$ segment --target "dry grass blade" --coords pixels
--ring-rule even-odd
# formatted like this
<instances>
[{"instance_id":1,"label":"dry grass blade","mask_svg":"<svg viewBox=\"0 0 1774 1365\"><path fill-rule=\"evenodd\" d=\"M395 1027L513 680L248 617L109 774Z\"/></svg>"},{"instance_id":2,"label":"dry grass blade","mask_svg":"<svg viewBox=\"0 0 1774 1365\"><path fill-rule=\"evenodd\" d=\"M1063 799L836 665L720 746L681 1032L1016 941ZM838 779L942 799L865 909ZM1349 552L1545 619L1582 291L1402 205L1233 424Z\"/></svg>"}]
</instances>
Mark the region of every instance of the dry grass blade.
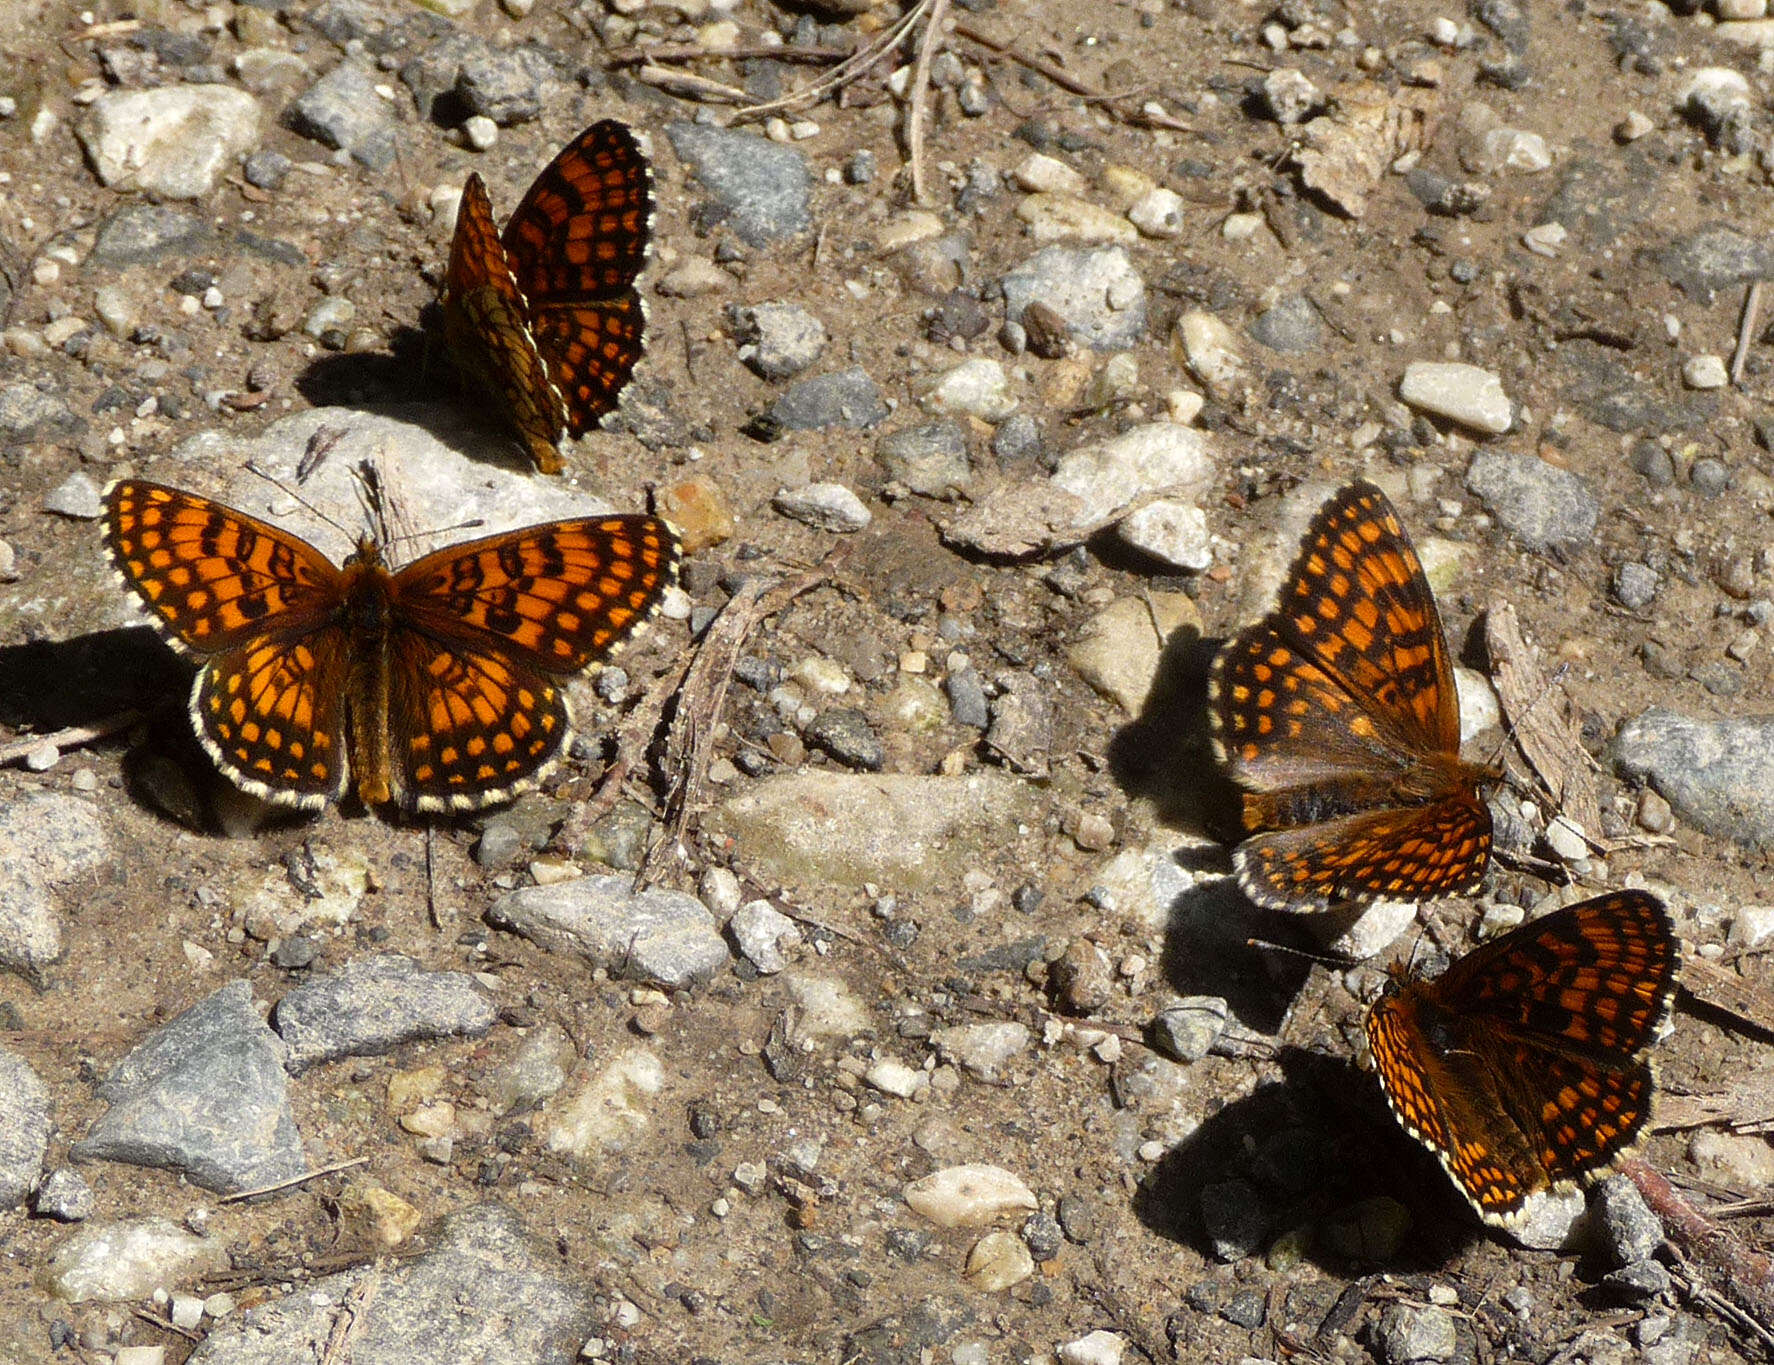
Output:
<instances>
[{"instance_id":1,"label":"dry grass blade","mask_svg":"<svg viewBox=\"0 0 1774 1365\"><path fill-rule=\"evenodd\" d=\"M1039 74L1062 89L1103 107L1113 116L1130 125L1186 132L1195 131L1191 126L1160 111L1144 108L1129 111L1120 104L1136 92L1110 92L1101 90L1042 59L1030 56L968 24L958 22L952 26L954 33L1004 58Z\"/></svg>"},{"instance_id":2,"label":"dry grass blade","mask_svg":"<svg viewBox=\"0 0 1774 1365\"><path fill-rule=\"evenodd\" d=\"M0 747L0 767L23 760L46 746L60 752L102 739L136 724L141 718L141 711L126 709L88 725L71 727L45 734L28 736Z\"/></svg>"},{"instance_id":3,"label":"dry grass blade","mask_svg":"<svg viewBox=\"0 0 1774 1365\"><path fill-rule=\"evenodd\" d=\"M923 169L924 128L928 113L928 98L931 64L942 41L949 0L930 0L929 11L917 52L906 116L907 155L910 167L913 204L926 207L930 201Z\"/></svg>"},{"instance_id":4,"label":"dry grass blade","mask_svg":"<svg viewBox=\"0 0 1774 1365\"><path fill-rule=\"evenodd\" d=\"M1493 602L1486 611L1485 636L1494 680L1505 717L1521 750L1555 800L1558 810L1577 826L1592 846L1604 852L1609 846L1602 838L1599 796L1591 761L1581 746L1577 732L1568 715L1569 699L1561 684L1549 682L1534 652L1524 639L1514 608L1507 602Z\"/></svg>"},{"instance_id":5,"label":"dry grass blade","mask_svg":"<svg viewBox=\"0 0 1774 1365\"><path fill-rule=\"evenodd\" d=\"M874 64L903 41L930 8L935 0L921 0L895 24L832 70L802 89L768 102L747 106L736 111L728 122L732 125L814 103L857 79Z\"/></svg>"},{"instance_id":6,"label":"dry grass blade","mask_svg":"<svg viewBox=\"0 0 1774 1365\"><path fill-rule=\"evenodd\" d=\"M738 657L755 628L794 599L829 579L837 556L788 581L760 577L749 580L731 597L706 631L679 689L677 709L666 740L665 770L673 774L673 787L667 798L666 830L648 852L634 880L637 892L654 881L666 851L680 849L691 813L700 808L715 732Z\"/></svg>"}]
</instances>

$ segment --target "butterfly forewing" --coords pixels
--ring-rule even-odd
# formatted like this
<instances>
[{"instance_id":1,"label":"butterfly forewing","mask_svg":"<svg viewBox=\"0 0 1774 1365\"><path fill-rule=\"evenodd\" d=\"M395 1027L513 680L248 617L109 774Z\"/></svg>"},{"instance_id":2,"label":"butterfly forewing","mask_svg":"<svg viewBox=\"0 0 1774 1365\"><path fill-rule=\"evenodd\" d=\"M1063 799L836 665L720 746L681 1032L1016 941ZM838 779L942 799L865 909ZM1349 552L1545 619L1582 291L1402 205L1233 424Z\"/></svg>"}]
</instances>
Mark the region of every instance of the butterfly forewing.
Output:
<instances>
[{"instance_id":1,"label":"butterfly forewing","mask_svg":"<svg viewBox=\"0 0 1774 1365\"><path fill-rule=\"evenodd\" d=\"M1650 1119L1653 1073L1643 1057L1673 996L1680 949L1662 904L1642 891L1609 894L1551 913L1471 952L1433 981L1397 977L1369 1012L1366 1027L1374 1064L1390 1103L1407 1130L1432 1150L1486 1221L1509 1223L1534 1192L1587 1179L1607 1168L1638 1139Z\"/></svg>"},{"instance_id":2,"label":"butterfly forewing","mask_svg":"<svg viewBox=\"0 0 1774 1365\"><path fill-rule=\"evenodd\" d=\"M446 341L458 365L495 400L544 473L555 473L563 467L556 447L568 418L566 402L553 382L530 328L528 306L512 275L511 266L493 223L490 201L478 174L470 174L461 196L442 306Z\"/></svg>"},{"instance_id":3,"label":"butterfly forewing","mask_svg":"<svg viewBox=\"0 0 1774 1365\"><path fill-rule=\"evenodd\" d=\"M512 261L518 286L534 307L551 302L613 297L629 290L644 266L650 237L652 206L650 166L634 134L620 122L605 119L590 126L562 150L535 180L508 221L502 240Z\"/></svg>"},{"instance_id":4,"label":"butterfly forewing","mask_svg":"<svg viewBox=\"0 0 1774 1365\"><path fill-rule=\"evenodd\" d=\"M449 640L496 641L501 652L545 671L570 674L609 652L652 612L675 577L680 547L670 525L654 517L629 515L560 522L454 546L410 564L395 577L398 609L419 631Z\"/></svg>"},{"instance_id":5,"label":"butterfly forewing","mask_svg":"<svg viewBox=\"0 0 1774 1365\"><path fill-rule=\"evenodd\" d=\"M1461 761L1454 677L1432 596L1417 557L1382 492L1359 481L1336 493L1313 518L1272 613L1225 643L1214 664L1209 701L1218 753L1245 794L1243 817L1248 838L1234 854L1241 886L1256 903L1275 908L1322 909L1344 900L1409 899L1460 893L1477 887L1488 860L1492 824L1477 787L1495 774Z\"/></svg>"},{"instance_id":6,"label":"butterfly forewing","mask_svg":"<svg viewBox=\"0 0 1774 1365\"><path fill-rule=\"evenodd\" d=\"M233 648L273 628L300 631L321 621L341 603L339 570L310 546L257 519L186 491L145 482L124 480L107 490L104 535L106 550L115 570L169 635L195 653L210 654Z\"/></svg>"}]
</instances>

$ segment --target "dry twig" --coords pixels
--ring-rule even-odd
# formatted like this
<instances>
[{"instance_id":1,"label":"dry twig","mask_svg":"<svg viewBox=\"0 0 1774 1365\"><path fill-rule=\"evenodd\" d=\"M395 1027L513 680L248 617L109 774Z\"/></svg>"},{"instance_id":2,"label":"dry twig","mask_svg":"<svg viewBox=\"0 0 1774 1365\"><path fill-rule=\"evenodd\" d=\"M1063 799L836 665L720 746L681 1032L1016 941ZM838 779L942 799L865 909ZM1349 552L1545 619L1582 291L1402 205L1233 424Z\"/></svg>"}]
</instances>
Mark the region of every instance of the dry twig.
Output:
<instances>
[{"instance_id":1,"label":"dry twig","mask_svg":"<svg viewBox=\"0 0 1774 1365\"><path fill-rule=\"evenodd\" d=\"M958 22L951 28L955 34L1041 75L1059 87L1090 102L1103 105L1111 115L1130 125L1193 133L1192 127L1163 112L1144 108L1129 111L1120 104L1138 91L1111 92L1103 91L1039 58L1029 56L994 38L969 24Z\"/></svg>"},{"instance_id":2,"label":"dry twig","mask_svg":"<svg viewBox=\"0 0 1774 1365\"><path fill-rule=\"evenodd\" d=\"M907 155L910 165L912 202L920 207L930 203L923 170L924 125L927 117L930 68L936 51L942 41L949 0L931 0L914 67L906 114Z\"/></svg>"},{"instance_id":3,"label":"dry twig","mask_svg":"<svg viewBox=\"0 0 1774 1365\"><path fill-rule=\"evenodd\" d=\"M1758 320L1763 283L1759 278L1749 284L1740 316L1738 335L1729 371L1731 386L1741 388L1743 376Z\"/></svg>"},{"instance_id":4,"label":"dry twig","mask_svg":"<svg viewBox=\"0 0 1774 1365\"><path fill-rule=\"evenodd\" d=\"M667 803L666 830L645 857L634 882L637 892L655 880L657 868L667 849L679 849L691 813L699 807L716 728L739 653L757 625L799 596L829 579L834 560L830 559L787 582L759 577L746 582L728 601L706 631L679 689L677 710L667 737L666 768L675 778Z\"/></svg>"},{"instance_id":5,"label":"dry twig","mask_svg":"<svg viewBox=\"0 0 1774 1365\"><path fill-rule=\"evenodd\" d=\"M141 719L141 711L129 708L88 725L68 727L48 734L29 736L0 747L0 766L5 766L22 760L45 746L52 746L59 752L101 739L134 725Z\"/></svg>"},{"instance_id":6,"label":"dry twig","mask_svg":"<svg viewBox=\"0 0 1774 1365\"><path fill-rule=\"evenodd\" d=\"M1701 1282L1752 1320L1756 1334L1774 1346L1774 1264L1766 1254L1747 1245L1683 1199L1667 1179L1641 1159L1633 1158L1622 1164L1621 1170L1635 1183L1649 1206L1663 1222L1667 1237L1694 1265L1705 1279Z\"/></svg>"},{"instance_id":7,"label":"dry twig","mask_svg":"<svg viewBox=\"0 0 1774 1365\"><path fill-rule=\"evenodd\" d=\"M765 103L747 106L736 111L729 122L735 124L812 103L842 88L858 78L872 65L901 42L911 32L934 0L922 0L872 42L858 50L832 70L802 89Z\"/></svg>"}]
</instances>

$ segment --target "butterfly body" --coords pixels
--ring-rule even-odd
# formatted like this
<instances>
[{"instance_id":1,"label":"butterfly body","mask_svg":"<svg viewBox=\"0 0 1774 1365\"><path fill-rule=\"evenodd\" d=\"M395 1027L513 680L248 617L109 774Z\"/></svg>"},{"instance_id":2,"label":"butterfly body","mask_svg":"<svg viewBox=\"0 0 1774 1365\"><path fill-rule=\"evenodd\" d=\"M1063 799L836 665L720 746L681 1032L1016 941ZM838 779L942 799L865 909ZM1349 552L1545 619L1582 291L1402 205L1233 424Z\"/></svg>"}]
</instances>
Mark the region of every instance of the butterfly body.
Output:
<instances>
[{"instance_id":1,"label":"butterfly body","mask_svg":"<svg viewBox=\"0 0 1774 1365\"><path fill-rule=\"evenodd\" d=\"M1555 911L1473 950L1436 979L1418 979L1397 966L1365 1019L1369 1048L1389 1103L1405 1129L1430 1149L1485 1221L1507 1226L1519 1220L1530 1194L1569 1187L1610 1168L1635 1142L1649 1121L1655 1076L1645 1056L1672 999L1681 956L1672 923L1660 902L1644 892L1624 890Z\"/></svg>"},{"instance_id":2,"label":"butterfly body","mask_svg":"<svg viewBox=\"0 0 1774 1365\"><path fill-rule=\"evenodd\" d=\"M465 181L441 301L445 339L460 368L491 396L542 472L557 473L564 467L557 447L563 436L581 436L614 407L642 352L646 308L634 284L644 264L651 231L651 173L639 142L623 123L605 119L584 130L538 177L500 234L487 191L477 172Z\"/></svg>"},{"instance_id":3,"label":"butterfly body","mask_svg":"<svg viewBox=\"0 0 1774 1365\"><path fill-rule=\"evenodd\" d=\"M1359 481L1335 493L1313 519L1273 611L1223 645L1209 683L1217 755L1243 791L1242 820L1247 836L1233 853L1240 885L1254 902L1273 908L1320 910L1340 903L1456 894L1476 888L1488 860L1492 822L1478 789L1498 778L1496 769L1461 759L1457 694L1438 612L1417 555L1383 492Z\"/></svg>"},{"instance_id":4,"label":"butterfly body","mask_svg":"<svg viewBox=\"0 0 1774 1365\"><path fill-rule=\"evenodd\" d=\"M367 535L342 567L305 542L253 517L179 489L125 480L107 494L106 545L115 569L177 644L202 659L189 707L199 739L219 767L241 788L271 801L315 810L353 786L367 807L393 803L418 810L475 809L535 785L554 764L571 729L562 681L612 652L651 612L675 576L678 543L668 524L647 516L609 516L547 523L451 546L390 572L379 544Z\"/></svg>"}]
</instances>

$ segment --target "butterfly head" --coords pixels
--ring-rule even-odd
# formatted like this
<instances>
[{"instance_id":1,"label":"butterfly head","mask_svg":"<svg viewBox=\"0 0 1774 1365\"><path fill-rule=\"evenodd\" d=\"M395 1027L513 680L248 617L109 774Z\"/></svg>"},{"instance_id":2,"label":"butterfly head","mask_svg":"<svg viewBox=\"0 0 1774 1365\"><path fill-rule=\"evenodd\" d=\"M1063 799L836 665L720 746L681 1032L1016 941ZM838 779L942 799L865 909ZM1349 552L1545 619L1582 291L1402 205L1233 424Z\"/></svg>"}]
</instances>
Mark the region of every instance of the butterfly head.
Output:
<instances>
[{"instance_id":1,"label":"butterfly head","mask_svg":"<svg viewBox=\"0 0 1774 1365\"><path fill-rule=\"evenodd\" d=\"M385 558L382 545L375 536L366 531L360 534L355 548L345 561L346 568L361 566L367 569L377 569L385 567Z\"/></svg>"}]
</instances>

